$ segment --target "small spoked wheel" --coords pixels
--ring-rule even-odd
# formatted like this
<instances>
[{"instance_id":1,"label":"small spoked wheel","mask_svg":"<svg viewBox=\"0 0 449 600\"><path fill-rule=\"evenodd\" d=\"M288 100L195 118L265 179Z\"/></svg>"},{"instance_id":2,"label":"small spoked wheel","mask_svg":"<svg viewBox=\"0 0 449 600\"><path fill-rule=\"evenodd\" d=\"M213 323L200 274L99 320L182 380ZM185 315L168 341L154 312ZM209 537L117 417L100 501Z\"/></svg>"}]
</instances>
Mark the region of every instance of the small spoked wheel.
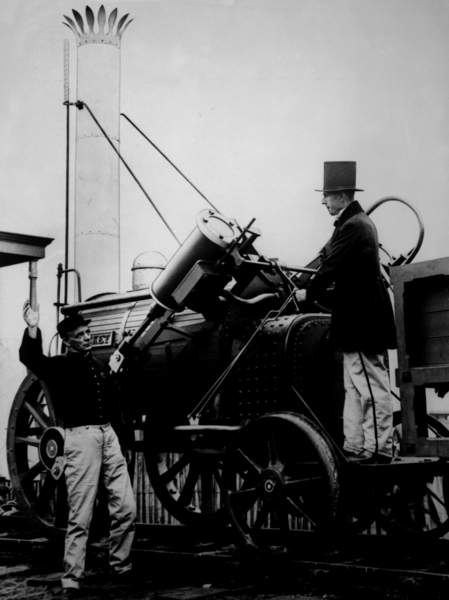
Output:
<instances>
[{"instance_id":1,"label":"small spoked wheel","mask_svg":"<svg viewBox=\"0 0 449 600\"><path fill-rule=\"evenodd\" d=\"M325 530L337 517L340 500L338 462L327 440L308 419L293 413L274 413L265 415L250 423L239 432L230 447L227 462L227 475L226 502L231 522L238 535L238 541L245 547L270 547L273 540L288 548L294 539L294 530Z\"/></svg>"},{"instance_id":2,"label":"small spoked wheel","mask_svg":"<svg viewBox=\"0 0 449 600\"><path fill-rule=\"evenodd\" d=\"M392 483L387 489L382 501L380 512L383 527L390 533L417 538L437 538L449 532L449 464L443 459L432 465L422 465L421 469L415 469L413 477L405 476ZM427 435L432 438L449 437L449 430L435 418L427 415ZM400 441L401 435L401 427L398 421L399 415L395 415L395 435Z\"/></svg>"},{"instance_id":3,"label":"small spoked wheel","mask_svg":"<svg viewBox=\"0 0 449 600\"><path fill-rule=\"evenodd\" d=\"M47 461L53 460L58 452L57 443L58 438L53 435L57 421L54 407L49 394L43 383L30 373L22 383L15 397L9 416L7 439L7 454L9 471L13 488L18 502L26 511L42 525L47 528L64 531L67 519L67 496L64 476L55 480L46 467Z\"/></svg>"}]
</instances>

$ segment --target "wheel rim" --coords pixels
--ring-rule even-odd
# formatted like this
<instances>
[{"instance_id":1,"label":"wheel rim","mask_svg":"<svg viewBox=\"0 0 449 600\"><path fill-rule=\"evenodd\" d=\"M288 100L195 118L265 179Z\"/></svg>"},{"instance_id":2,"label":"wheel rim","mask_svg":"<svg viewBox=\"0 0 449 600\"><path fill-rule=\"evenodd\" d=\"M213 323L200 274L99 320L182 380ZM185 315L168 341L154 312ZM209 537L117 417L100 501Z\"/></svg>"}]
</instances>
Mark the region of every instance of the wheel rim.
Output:
<instances>
[{"instance_id":1,"label":"wheel rim","mask_svg":"<svg viewBox=\"0 0 449 600\"><path fill-rule=\"evenodd\" d=\"M323 529L337 518L340 493L336 459L328 443L311 423L298 415L285 413L281 414L264 415L244 428L230 449L227 467L230 472L228 479L234 482L227 486L226 503L232 523L237 533L240 542L248 546L261 546L270 545L271 531L275 530L277 539L284 545L290 545L292 531L298 529Z\"/></svg>"},{"instance_id":2,"label":"wheel rim","mask_svg":"<svg viewBox=\"0 0 449 600\"><path fill-rule=\"evenodd\" d=\"M25 511L42 525L49 528L64 531L67 519L67 497L64 476L56 481L45 467L39 456L39 443L46 429L57 424L56 414L48 391L44 384L31 374L25 378L16 395L9 416L7 439L7 454L10 477L17 501Z\"/></svg>"}]
</instances>

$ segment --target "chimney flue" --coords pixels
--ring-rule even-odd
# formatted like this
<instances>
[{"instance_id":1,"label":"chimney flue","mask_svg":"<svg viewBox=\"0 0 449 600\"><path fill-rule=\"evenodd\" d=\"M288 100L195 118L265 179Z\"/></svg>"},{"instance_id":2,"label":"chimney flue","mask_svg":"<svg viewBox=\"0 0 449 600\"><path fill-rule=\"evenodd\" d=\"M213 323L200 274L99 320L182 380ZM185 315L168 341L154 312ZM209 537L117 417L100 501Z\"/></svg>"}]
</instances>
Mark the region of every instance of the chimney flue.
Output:
<instances>
[{"instance_id":1,"label":"chimney flue","mask_svg":"<svg viewBox=\"0 0 449 600\"><path fill-rule=\"evenodd\" d=\"M74 256L74 267L80 272L86 297L99 293L120 291L120 207L119 184L119 160L91 117L87 110L77 110L75 163ZM127 13L119 19L116 8L107 16L104 6L100 7L96 15L88 5L84 16L72 9L73 17L65 16L65 25L74 33L77 45L77 66L76 99L87 104L114 144L119 150L120 139L119 130L120 108L120 48L122 35L132 20Z\"/></svg>"}]
</instances>

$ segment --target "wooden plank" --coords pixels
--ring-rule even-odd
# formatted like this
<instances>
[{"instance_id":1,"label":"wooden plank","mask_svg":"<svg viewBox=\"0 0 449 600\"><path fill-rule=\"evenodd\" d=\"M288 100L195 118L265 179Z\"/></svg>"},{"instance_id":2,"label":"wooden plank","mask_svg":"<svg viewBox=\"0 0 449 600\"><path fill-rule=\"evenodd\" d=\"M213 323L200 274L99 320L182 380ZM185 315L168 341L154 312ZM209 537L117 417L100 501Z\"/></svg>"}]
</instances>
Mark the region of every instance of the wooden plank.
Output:
<instances>
[{"instance_id":1,"label":"wooden plank","mask_svg":"<svg viewBox=\"0 0 449 600\"><path fill-rule=\"evenodd\" d=\"M449 364L445 363L445 364L422 367L418 367L410 369L411 380L413 384L419 386L426 385L430 386L433 384L444 383L449 380Z\"/></svg>"},{"instance_id":2,"label":"wooden plank","mask_svg":"<svg viewBox=\"0 0 449 600\"><path fill-rule=\"evenodd\" d=\"M63 574L62 572L52 572L54 573L49 573L42 575L37 575L27 580L27 585L32 586L45 586L52 585L56 583L59 583Z\"/></svg>"},{"instance_id":3,"label":"wooden plank","mask_svg":"<svg viewBox=\"0 0 449 600\"><path fill-rule=\"evenodd\" d=\"M449 458L449 438L428 439L418 438L416 446L416 456L425 456L443 458Z\"/></svg>"},{"instance_id":4,"label":"wooden plank","mask_svg":"<svg viewBox=\"0 0 449 600\"><path fill-rule=\"evenodd\" d=\"M441 338L422 339L419 344L414 344L413 348L409 348L410 352L410 367L415 368L426 367L431 368L449 364L449 337L445 337ZM446 372L446 377L449 381L449 369Z\"/></svg>"},{"instance_id":5,"label":"wooden plank","mask_svg":"<svg viewBox=\"0 0 449 600\"><path fill-rule=\"evenodd\" d=\"M208 598L211 598L225 594L236 594L246 592L254 589L254 586L248 586L236 588L222 587L216 587L210 584L206 584L201 587L187 587L175 588L158 593L158 598L166 600L200 600Z\"/></svg>"},{"instance_id":6,"label":"wooden plank","mask_svg":"<svg viewBox=\"0 0 449 600\"><path fill-rule=\"evenodd\" d=\"M427 277L440 274L449 275L449 257L442 257L442 258L425 261L411 263L407 265L403 265L392 267L391 272L393 287L397 284L402 283L423 277Z\"/></svg>"},{"instance_id":7,"label":"wooden plank","mask_svg":"<svg viewBox=\"0 0 449 600\"><path fill-rule=\"evenodd\" d=\"M31 569L29 565L15 565L11 566L0 566L0 577L7 577L25 573L30 571Z\"/></svg>"}]
</instances>

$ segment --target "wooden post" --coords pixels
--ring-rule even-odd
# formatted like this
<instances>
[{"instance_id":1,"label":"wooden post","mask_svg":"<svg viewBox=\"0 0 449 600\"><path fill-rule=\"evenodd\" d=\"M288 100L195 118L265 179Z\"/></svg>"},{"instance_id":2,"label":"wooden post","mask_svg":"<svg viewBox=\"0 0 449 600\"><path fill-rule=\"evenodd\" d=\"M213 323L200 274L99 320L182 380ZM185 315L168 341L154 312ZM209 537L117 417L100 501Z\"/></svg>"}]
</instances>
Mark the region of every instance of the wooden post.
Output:
<instances>
[{"instance_id":1,"label":"wooden post","mask_svg":"<svg viewBox=\"0 0 449 600\"><path fill-rule=\"evenodd\" d=\"M37 274L37 261L34 260L29 262L29 274L28 276L30 281L29 292L29 299L32 310L37 311L37 286L36 284L38 275Z\"/></svg>"}]
</instances>

